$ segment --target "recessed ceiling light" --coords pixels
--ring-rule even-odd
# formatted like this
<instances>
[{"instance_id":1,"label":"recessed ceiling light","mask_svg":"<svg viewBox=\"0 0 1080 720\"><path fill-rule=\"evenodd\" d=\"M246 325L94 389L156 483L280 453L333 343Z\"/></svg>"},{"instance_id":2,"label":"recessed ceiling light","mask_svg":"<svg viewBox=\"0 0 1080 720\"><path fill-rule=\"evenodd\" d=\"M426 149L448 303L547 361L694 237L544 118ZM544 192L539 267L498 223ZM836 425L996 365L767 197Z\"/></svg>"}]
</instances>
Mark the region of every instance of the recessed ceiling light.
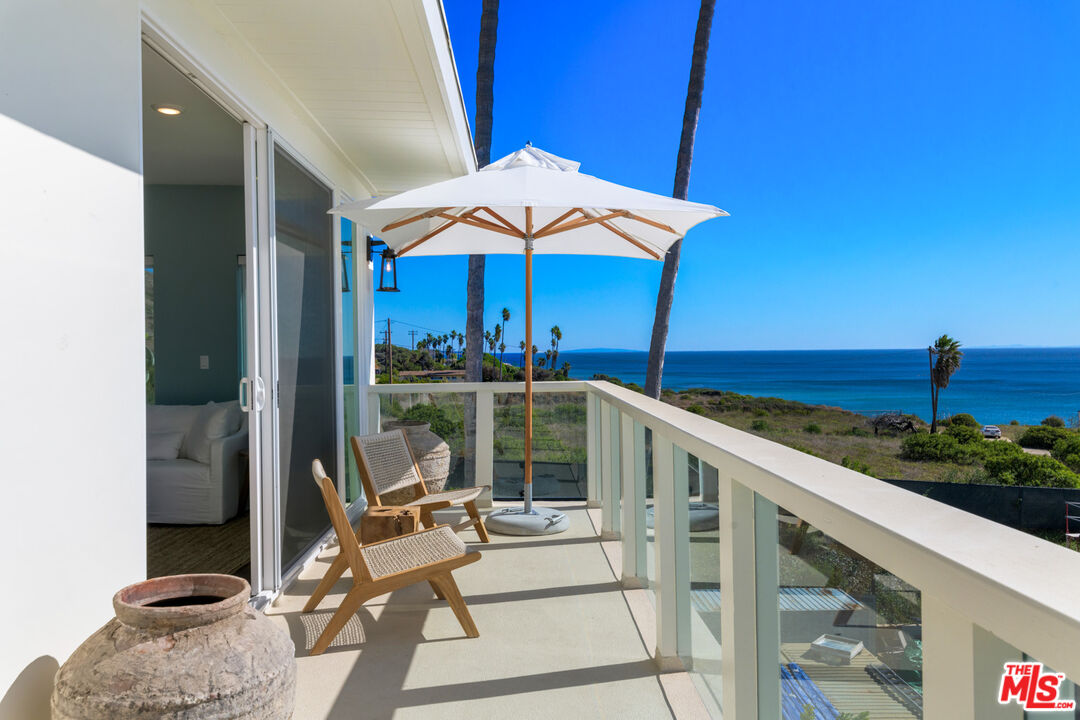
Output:
<instances>
[{"instance_id":1,"label":"recessed ceiling light","mask_svg":"<svg viewBox=\"0 0 1080 720\"><path fill-rule=\"evenodd\" d=\"M183 108L179 105L165 104L156 104L151 107L161 114L169 116L175 116L179 115L183 112Z\"/></svg>"}]
</instances>

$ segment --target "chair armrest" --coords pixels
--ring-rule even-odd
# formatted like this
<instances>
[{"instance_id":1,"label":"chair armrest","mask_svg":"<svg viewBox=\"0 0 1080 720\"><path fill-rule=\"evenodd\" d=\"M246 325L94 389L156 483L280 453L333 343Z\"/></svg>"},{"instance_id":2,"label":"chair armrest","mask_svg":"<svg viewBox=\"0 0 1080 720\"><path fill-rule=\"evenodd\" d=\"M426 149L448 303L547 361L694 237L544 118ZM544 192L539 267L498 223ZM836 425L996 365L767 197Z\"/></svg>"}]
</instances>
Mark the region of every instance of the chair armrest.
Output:
<instances>
[{"instance_id":1,"label":"chair armrest","mask_svg":"<svg viewBox=\"0 0 1080 720\"><path fill-rule=\"evenodd\" d=\"M215 512L223 523L235 516L238 511L240 502L240 481L242 470L239 459L239 453L248 447L248 432L246 427L232 435L212 440L210 444L210 471L212 492L211 501L215 506Z\"/></svg>"}]
</instances>

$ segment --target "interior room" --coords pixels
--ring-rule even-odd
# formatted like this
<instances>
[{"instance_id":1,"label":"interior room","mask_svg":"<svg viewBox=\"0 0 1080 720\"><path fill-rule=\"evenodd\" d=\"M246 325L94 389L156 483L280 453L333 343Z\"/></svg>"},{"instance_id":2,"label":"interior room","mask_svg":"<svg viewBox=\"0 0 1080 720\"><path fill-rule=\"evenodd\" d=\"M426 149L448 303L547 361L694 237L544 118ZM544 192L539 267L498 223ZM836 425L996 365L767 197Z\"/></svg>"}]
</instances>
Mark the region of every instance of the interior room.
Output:
<instances>
[{"instance_id":1,"label":"interior room","mask_svg":"<svg viewBox=\"0 0 1080 720\"><path fill-rule=\"evenodd\" d=\"M194 572L216 572L247 576L250 572L250 533L248 517L248 452L247 419L236 398L245 363L244 288L245 214L242 125L157 52L145 44L142 52L147 412L147 577Z\"/></svg>"}]
</instances>

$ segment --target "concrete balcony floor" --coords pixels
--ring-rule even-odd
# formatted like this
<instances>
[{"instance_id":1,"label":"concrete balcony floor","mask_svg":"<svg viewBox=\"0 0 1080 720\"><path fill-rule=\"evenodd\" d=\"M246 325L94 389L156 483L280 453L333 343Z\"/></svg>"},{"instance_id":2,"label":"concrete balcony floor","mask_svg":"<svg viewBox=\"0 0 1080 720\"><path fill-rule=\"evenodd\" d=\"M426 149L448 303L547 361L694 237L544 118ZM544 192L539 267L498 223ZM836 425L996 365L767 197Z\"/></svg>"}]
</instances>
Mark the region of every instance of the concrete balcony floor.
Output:
<instances>
[{"instance_id":1,"label":"concrete balcony floor","mask_svg":"<svg viewBox=\"0 0 1080 720\"><path fill-rule=\"evenodd\" d=\"M646 590L623 591L611 567L618 567L618 543L600 542L598 511L586 510L583 503L547 503L561 506L571 516L571 530L555 536L520 538L493 535L491 544L480 544L473 529L463 531L461 538L484 555L481 560L454 573L481 635L476 639L466 638L448 606L434 597L427 585L415 585L370 601L356 614L327 652L314 658L308 652L350 585L347 575L314 613L301 614L302 606L338 551L336 545L327 549L266 613L288 630L297 648L298 674L295 718L322 718L633 718L708 717L687 673L659 673L652 657L655 634ZM460 517L449 510L436 516L451 523Z\"/></svg>"}]
</instances>

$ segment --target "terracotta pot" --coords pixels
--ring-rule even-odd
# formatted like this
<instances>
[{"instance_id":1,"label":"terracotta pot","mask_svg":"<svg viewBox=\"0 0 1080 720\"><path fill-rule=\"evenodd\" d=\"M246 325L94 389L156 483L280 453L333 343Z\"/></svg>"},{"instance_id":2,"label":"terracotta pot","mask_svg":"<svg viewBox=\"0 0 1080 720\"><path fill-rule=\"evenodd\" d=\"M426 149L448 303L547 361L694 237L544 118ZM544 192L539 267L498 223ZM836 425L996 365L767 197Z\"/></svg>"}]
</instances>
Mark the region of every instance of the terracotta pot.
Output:
<instances>
[{"instance_id":1,"label":"terracotta pot","mask_svg":"<svg viewBox=\"0 0 1080 720\"><path fill-rule=\"evenodd\" d=\"M292 716L296 671L293 642L269 618L247 606L251 588L244 579L228 575L200 574L155 578L123 588L112 598L116 617L85 641L58 671L51 704L54 720L117 720L182 717L188 720L285 720Z\"/></svg>"},{"instance_id":2,"label":"terracotta pot","mask_svg":"<svg viewBox=\"0 0 1080 720\"><path fill-rule=\"evenodd\" d=\"M444 440L430 430L430 423L419 421L391 421L383 424L383 430L403 429L429 493L439 492L444 489L450 471L450 448ZM402 504L415 498L411 489L390 492L381 496L382 503L386 505Z\"/></svg>"}]
</instances>

